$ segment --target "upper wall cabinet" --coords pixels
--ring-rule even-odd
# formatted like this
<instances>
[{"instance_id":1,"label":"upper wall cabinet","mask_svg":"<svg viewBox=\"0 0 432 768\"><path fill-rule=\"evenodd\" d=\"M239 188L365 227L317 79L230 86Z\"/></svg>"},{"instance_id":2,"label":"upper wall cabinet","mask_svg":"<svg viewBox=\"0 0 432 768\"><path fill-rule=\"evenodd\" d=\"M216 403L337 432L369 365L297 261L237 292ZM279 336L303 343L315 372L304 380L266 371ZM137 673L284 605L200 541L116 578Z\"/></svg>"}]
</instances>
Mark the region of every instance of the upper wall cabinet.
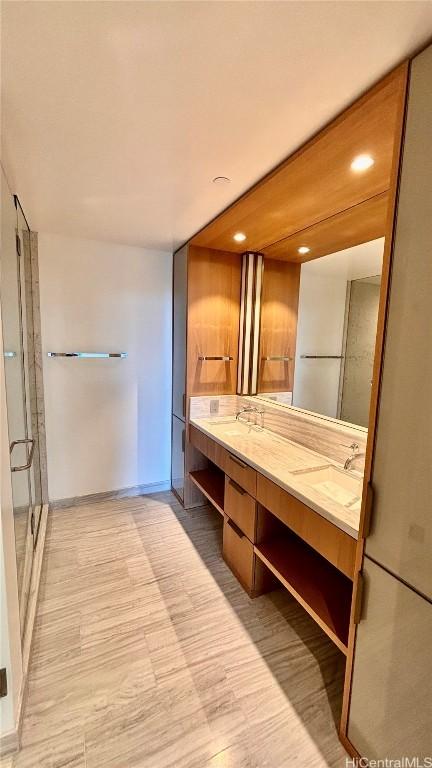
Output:
<instances>
[{"instance_id":1,"label":"upper wall cabinet","mask_svg":"<svg viewBox=\"0 0 432 768\"><path fill-rule=\"evenodd\" d=\"M186 413L186 398L193 395L232 394L236 393L240 308L241 258L238 254L196 247L186 246L174 255L173 306L173 414L184 420Z\"/></svg>"},{"instance_id":2,"label":"upper wall cabinet","mask_svg":"<svg viewBox=\"0 0 432 768\"><path fill-rule=\"evenodd\" d=\"M188 395L231 394L236 393L240 305L241 259L237 254L212 250L205 248L190 247L188 265L188 292L187 389Z\"/></svg>"}]
</instances>

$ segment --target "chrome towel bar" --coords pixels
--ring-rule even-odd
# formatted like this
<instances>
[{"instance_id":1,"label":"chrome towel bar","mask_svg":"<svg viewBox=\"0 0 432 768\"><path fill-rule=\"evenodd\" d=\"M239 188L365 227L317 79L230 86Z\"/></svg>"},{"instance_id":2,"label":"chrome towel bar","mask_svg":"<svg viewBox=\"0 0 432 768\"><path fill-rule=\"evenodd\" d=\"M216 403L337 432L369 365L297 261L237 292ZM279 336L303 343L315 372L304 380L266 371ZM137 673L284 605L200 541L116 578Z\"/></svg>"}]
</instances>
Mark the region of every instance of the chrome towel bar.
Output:
<instances>
[{"instance_id":1,"label":"chrome towel bar","mask_svg":"<svg viewBox=\"0 0 432 768\"><path fill-rule=\"evenodd\" d=\"M81 358L124 358L128 357L126 352L109 353L110 352L48 352L46 356L51 357Z\"/></svg>"},{"instance_id":2,"label":"chrome towel bar","mask_svg":"<svg viewBox=\"0 0 432 768\"><path fill-rule=\"evenodd\" d=\"M292 357L288 356L268 356L261 358L264 359L262 360L267 362L272 361L292 361L293 359Z\"/></svg>"}]
</instances>

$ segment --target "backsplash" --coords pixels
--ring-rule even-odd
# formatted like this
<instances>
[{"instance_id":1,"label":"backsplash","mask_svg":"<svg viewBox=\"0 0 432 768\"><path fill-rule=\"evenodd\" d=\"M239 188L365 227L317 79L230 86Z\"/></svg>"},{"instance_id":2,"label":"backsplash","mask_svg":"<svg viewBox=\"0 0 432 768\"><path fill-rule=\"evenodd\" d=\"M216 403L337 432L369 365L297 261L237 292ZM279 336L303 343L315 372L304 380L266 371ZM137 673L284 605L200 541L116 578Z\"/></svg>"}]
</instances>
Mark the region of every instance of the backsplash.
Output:
<instances>
[{"instance_id":1,"label":"backsplash","mask_svg":"<svg viewBox=\"0 0 432 768\"><path fill-rule=\"evenodd\" d=\"M233 395L218 396L200 396L190 398L190 418L205 418L235 415L243 406L252 404L264 410L264 428L304 446L342 464L350 454L349 445L355 441L360 447L360 454L353 464L354 469L363 472L367 437L367 432L361 429L330 421L323 417L308 414L252 397Z\"/></svg>"}]
</instances>

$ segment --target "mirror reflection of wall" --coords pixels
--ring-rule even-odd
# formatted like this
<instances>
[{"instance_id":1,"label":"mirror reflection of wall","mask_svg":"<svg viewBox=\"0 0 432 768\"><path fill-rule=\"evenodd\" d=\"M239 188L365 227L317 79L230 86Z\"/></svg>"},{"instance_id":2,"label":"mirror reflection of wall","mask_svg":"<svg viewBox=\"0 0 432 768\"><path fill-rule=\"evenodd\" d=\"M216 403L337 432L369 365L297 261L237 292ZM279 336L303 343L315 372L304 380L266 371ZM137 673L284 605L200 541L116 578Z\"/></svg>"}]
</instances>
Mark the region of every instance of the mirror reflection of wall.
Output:
<instances>
[{"instance_id":1,"label":"mirror reflection of wall","mask_svg":"<svg viewBox=\"0 0 432 768\"><path fill-rule=\"evenodd\" d=\"M379 286L382 264L384 240L378 239L303 264L301 268L297 341L293 397L293 405L308 410L363 426L367 426L379 297Z\"/></svg>"},{"instance_id":2,"label":"mirror reflection of wall","mask_svg":"<svg viewBox=\"0 0 432 768\"><path fill-rule=\"evenodd\" d=\"M370 399L370 390L372 382L376 332L377 328L381 278L376 276L357 279L350 282L347 297L347 303L348 307L344 341L344 358L342 362L338 419L366 427L368 422Z\"/></svg>"}]
</instances>

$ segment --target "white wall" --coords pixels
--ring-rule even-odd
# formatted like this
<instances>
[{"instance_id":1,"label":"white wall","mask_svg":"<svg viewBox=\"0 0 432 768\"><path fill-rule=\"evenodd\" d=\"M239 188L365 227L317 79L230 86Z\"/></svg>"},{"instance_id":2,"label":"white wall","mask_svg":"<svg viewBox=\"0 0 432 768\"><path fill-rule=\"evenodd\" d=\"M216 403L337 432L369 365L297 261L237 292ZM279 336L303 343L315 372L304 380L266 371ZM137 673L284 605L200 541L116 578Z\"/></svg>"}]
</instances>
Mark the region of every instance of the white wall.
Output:
<instances>
[{"instance_id":1,"label":"white wall","mask_svg":"<svg viewBox=\"0 0 432 768\"><path fill-rule=\"evenodd\" d=\"M136 486L168 482L170 477L171 341L172 258L170 254L127 246L39 233L39 262L49 490L50 500L66 498ZM126 351L129 357L120 360L52 359L47 357L47 351Z\"/></svg>"},{"instance_id":2,"label":"white wall","mask_svg":"<svg viewBox=\"0 0 432 768\"><path fill-rule=\"evenodd\" d=\"M336 359L301 359L301 355L342 355L347 285L348 281L381 274L384 240L380 238L306 263L301 266L295 372L293 392L293 405L325 415L333 417L337 417L341 361Z\"/></svg>"}]
</instances>

